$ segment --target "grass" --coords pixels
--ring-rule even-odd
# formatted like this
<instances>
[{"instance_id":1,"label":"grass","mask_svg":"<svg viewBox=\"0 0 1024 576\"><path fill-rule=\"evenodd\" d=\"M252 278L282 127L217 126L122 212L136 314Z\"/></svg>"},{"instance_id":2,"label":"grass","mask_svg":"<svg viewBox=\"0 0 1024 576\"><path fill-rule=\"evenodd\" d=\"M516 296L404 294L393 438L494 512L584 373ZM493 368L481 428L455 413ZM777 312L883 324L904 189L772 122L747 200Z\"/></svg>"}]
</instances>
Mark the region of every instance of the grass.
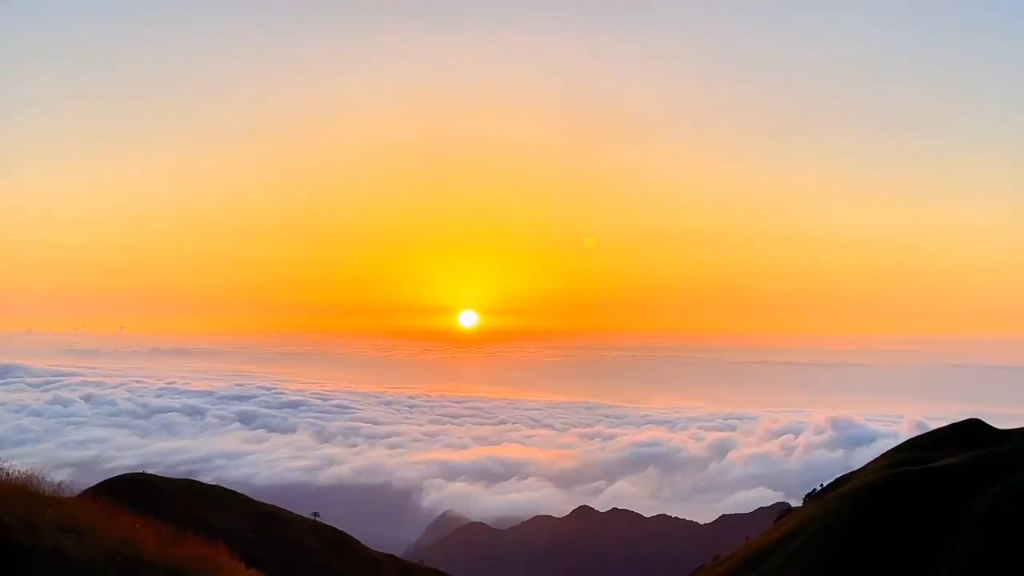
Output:
<instances>
[{"instance_id":1,"label":"grass","mask_svg":"<svg viewBox=\"0 0 1024 576\"><path fill-rule=\"evenodd\" d=\"M3 566L0 570L4 575L133 575L258 576L257 572L246 569L225 547L103 501L76 496L68 484L54 480L37 471L20 469L5 461L0 461L0 558Z\"/></svg>"},{"instance_id":2,"label":"grass","mask_svg":"<svg viewBox=\"0 0 1024 576\"><path fill-rule=\"evenodd\" d=\"M348 534L329 525L256 500L230 489L189 479L171 478L150 474L131 473L110 478L86 490L83 494L108 501L225 544L247 565L257 569L267 576L358 574L370 576L443 576L442 572L406 561L395 556L370 549Z\"/></svg>"},{"instance_id":3,"label":"grass","mask_svg":"<svg viewBox=\"0 0 1024 576\"><path fill-rule=\"evenodd\" d=\"M13 465L6 460L0 459L0 489L22 489L38 494L59 497L69 497L75 494L68 482L53 480L40 471L20 468Z\"/></svg>"}]
</instances>

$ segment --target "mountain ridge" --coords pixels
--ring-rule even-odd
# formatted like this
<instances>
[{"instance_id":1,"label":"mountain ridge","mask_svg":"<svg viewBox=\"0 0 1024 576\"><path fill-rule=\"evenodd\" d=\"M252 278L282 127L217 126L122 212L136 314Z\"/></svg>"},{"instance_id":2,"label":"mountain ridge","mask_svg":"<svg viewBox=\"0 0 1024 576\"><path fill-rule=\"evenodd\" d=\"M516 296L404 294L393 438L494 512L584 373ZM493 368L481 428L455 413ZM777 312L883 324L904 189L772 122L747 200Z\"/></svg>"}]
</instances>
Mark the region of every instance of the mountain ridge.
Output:
<instances>
[{"instance_id":1,"label":"mountain ridge","mask_svg":"<svg viewBox=\"0 0 1024 576\"><path fill-rule=\"evenodd\" d=\"M562 517L546 515L536 516L503 530L478 522L467 523L429 545L411 550L403 557L437 567L455 576L502 576L520 574L543 576L550 574L649 574L686 573L715 555L731 551L745 540L770 526L781 511L791 509L790 504L781 502L743 514L727 515L748 520L746 525L724 516L705 524L661 514L648 517L631 510L611 508L602 512L583 504Z\"/></svg>"}]
</instances>

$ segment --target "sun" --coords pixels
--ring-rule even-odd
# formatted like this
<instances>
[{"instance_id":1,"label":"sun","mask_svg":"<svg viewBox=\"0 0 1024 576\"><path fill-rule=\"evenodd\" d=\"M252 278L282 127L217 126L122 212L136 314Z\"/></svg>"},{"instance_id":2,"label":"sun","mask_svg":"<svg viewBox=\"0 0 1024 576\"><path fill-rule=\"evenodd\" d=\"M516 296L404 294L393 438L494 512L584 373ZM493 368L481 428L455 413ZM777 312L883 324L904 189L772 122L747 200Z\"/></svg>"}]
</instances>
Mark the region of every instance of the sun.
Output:
<instances>
[{"instance_id":1,"label":"sun","mask_svg":"<svg viewBox=\"0 0 1024 576\"><path fill-rule=\"evenodd\" d=\"M476 311L469 309L465 309L459 313L457 320L459 324L462 328L467 330L476 328L479 324L480 320L480 316Z\"/></svg>"}]
</instances>

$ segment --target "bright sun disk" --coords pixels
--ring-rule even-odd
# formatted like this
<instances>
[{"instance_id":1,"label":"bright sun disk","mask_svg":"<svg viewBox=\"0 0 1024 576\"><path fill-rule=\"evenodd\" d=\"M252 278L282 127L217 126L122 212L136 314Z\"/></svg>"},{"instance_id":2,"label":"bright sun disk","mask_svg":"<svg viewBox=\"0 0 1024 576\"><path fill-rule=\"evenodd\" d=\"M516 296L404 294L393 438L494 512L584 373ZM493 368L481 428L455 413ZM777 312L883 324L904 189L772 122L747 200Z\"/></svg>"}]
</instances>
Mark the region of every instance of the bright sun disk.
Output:
<instances>
[{"instance_id":1,"label":"bright sun disk","mask_svg":"<svg viewBox=\"0 0 1024 576\"><path fill-rule=\"evenodd\" d=\"M478 313L470 309L466 309L459 313L458 320L459 325L465 329L470 329L474 328L479 324L480 318Z\"/></svg>"}]
</instances>

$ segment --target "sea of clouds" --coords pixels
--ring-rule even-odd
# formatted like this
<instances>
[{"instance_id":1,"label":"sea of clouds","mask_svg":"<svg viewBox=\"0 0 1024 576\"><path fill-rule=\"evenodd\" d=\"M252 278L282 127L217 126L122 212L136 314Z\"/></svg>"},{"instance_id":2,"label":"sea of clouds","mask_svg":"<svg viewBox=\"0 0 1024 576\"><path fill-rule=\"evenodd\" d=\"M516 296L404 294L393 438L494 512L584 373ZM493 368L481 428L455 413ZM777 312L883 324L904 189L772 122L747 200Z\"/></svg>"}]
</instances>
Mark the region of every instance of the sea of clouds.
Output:
<instances>
[{"instance_id":1,"label":"sea of clouds","mask_svg":"<svg viewBox=\"0 0 1024 576\"><path fill-rule=\"evenodd\" d=\"M328 520L377 547L397 550L413 539L434 515L449 508L479 519L565 513L584 502L600 509L623 507L647 514L667 513L701 521L783 500L798 501L808 489L861 465L890 447L943 422L901 414L848 413L820 410L742 410L679 406L632 406L619 403L470 394L401 387L360 386L282 372L146 361L146 357L121 354L116 362L94 362L95 355L79 354L75 363L0 362L0 456L26 466L40 467L84 485L119 472L138 470L193 477L228 485L303 513L317 509Z\"/></svg>"}]
</instances>

